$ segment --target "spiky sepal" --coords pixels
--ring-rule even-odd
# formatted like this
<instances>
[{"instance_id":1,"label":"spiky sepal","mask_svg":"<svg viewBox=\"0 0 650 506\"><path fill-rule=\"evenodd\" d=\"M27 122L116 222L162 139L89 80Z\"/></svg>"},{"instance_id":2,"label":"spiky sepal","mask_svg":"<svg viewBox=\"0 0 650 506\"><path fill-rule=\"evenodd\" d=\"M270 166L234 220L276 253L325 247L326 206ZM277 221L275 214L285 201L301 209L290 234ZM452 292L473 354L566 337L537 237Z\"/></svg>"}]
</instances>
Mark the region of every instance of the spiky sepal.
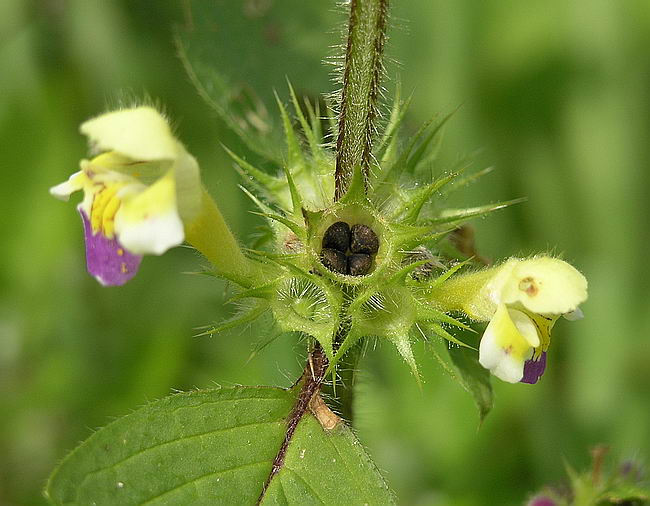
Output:
<instances>
[{"instance_id":1,"label":"spiky sepal","mask_svg":"<svg viewBox=\"0 0 650 506\"><path fill-rule=\"evenodd\" d=\"M278 101L287 141L287 157L281 174L268 174L228 150L244 180L245 191L254 201L267 221L272 240L265 250L250 252L268 272L266 281L242 291L236 297L256 300L250 314L254 316L269 307L281 331L302 333L318 341L325 351L333 367L356 342L368 336L384 338L393 343L417 377L417 368L411 347L412 338L423 328L457 345L462 345L447 328L466 328L465 324L448 314L430 298L431 287L443 283L462 266L440 252L457 222L488 213L506 204L498 204L464 210L447 211L435 205L442 193L462 174L463 170L453 170L417 183L409 178L421 177L425 165L428 169L434 162L442 127L449 117L426 125L403 150L399 150L396 140L403 116L403 103L397 99L383 142L377 148L378 169L367 178L361 166L355 168L346 193L335 201L334 182L335 156L314 122L305 118L317 118L317 112L307 103L305 112L291 89L293 111L298 121L293 122L286 107ZM366 226L376 234L380 243L367 273L357 276L327 268L321 259L324 234L336 222Z\"/></svg>"}]
</instances>

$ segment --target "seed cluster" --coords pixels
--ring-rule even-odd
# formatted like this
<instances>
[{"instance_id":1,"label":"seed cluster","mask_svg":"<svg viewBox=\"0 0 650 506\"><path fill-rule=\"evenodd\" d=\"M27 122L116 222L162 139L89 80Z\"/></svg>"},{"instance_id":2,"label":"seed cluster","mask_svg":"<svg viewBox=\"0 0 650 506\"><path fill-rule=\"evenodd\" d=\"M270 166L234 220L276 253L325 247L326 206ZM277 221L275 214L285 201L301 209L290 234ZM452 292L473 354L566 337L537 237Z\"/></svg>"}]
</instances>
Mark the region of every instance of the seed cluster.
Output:
<instances>
[{"instance_id":1,"label":"seed cluster","mask_svg":"<svg viewBox=\"0 0 650 506\"><path fill-rule=\"evenodd\" d=\"M332 271L353 276L359 276L367 274L372 267L373 259L379 248L379 239L371 228L362 224L356 224L350 227L348 223L340 221L330 226L324 234L322 244L321 261L325 267Z\"/></svg>"}]
</instances>

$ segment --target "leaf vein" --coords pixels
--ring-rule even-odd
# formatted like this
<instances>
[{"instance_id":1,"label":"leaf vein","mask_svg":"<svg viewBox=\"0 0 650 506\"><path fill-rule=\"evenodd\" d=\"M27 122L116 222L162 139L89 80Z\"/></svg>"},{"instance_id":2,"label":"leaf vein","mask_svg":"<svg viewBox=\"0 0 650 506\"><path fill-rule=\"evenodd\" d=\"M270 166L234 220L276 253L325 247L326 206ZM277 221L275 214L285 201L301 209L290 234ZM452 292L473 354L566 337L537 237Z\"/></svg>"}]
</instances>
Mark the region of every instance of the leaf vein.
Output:
<instances>
[{"instance_id":1,"label":"leaf vein","mask_svg":"<svg viewBox=\"0 0 650 506\"><path fill-rule=\"evenodd\" d=\"M87 473L82 482L87 480L91 476L116 467L131 459L141 455L151 450L165 446L189 440L194 438L198 438L230 430L262 425L277 424L282 420L272 420L270 421L253 423L229 427L220 428L197 434L194 434L162 442L142 449L120 460L109 465L91 472Z\"/></svg>"},{"instance_id":2,"label":"leaf vein","mask_svg":"<svg viewBox=\"0 0 650 506\"><path fill-rule=\"evenodd\" d=\"M196 486L197 482L207 478L228 472L236 471L248 467L264 464L271 464L271 459L267 460L238 465L231 468L214 471L197 477L187 482L178 485L142 502L141 505L150 504L154 501L161 498L163 496L174 493L187 486L193 485Z\"/></svg>"},{"instance_id":3,"label":"leaf vein","mask_svg":"<svg viewBox=\"0 0 650 506\"><path fill-rule=\"evenodd\" d=\"M303 483L303 484L308 490L312 492L313 496L322 504L325 505L326 503L320 496L309 482L304 479L296 470L292 469L285 464L284 469L288 471L298 478L299 481Z\"/></svg>"},{"instance_id":4,"label":"leaf vein","mask_svg":"<svg viewBox=\"0 0 650 506\"><path fill-rule=\"evenodd\" d=\"M325 438L330 444L334 449L337 454L340 458L343 463L344 468L345 467L349 474L353 476L354 474L350 468L347 461L346 457L342 454L338 446L334 443L334 439L330 437L326 433Z\"/></svg>"}]
</instances>

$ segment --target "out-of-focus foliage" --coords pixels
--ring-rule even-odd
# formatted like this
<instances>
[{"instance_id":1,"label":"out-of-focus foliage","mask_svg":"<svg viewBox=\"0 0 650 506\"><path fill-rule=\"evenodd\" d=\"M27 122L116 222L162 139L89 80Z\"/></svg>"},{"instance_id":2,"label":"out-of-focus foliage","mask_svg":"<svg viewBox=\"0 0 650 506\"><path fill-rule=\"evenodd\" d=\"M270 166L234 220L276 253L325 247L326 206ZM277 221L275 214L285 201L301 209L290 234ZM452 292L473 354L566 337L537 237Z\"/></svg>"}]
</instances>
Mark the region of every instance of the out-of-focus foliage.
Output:
<instances>
[{"instance_id":1,"label":"out-of-focus foliage","mask_svg":"<svg viewBox=\"0 0 650 506\"><path fill-rule=\"evenodd\" d=\"M569 463L565 462L565 467L568 477L565 483L555 484L546 487L537 494L533 495L526 506L542 506L551 504L557 506L571 506L594 505L603 506L624 504L628 506L645 505L650 498L650 494L645 466L632 459L628 459L621 462L612 462L605 458L609 448L603 446L596 446L591 449L592 463L589 469L582 472L575 470Z\"/></svg>"},{"instance_id":2,"label":"out-of-focus foliage","mask_svg":"<svg viewBox=\"0 0 650 506\"><path fill-rule=\"evenodd\" d=\"M560 252L583 271L590 281L590 299L583 309L587 318L575 325L557 325L547 374L538 386L496 384L496 407L480 429L470 396L449 379L425 347L418 349L425 387L421 391L391 347L381 345L363 360L357 403L358 434L404 504L473 505L521 503L530 491L563 479L563 458L584 469L588 445L606 443L622 454L650 456L650 350L649 273L646 260L650 145L650 9L645 0L459 1L413 0L394 3L392 39L387 51L400 65L389 65L389 76L401 75L404 90L416 89L409 121L414 127L432 114L464 105L449 124L442 154L450 161L481 147L475 163L498 168L462 196L465 203L529 196L528 202L476 223L478 251L493 259L547 249ZM240 151L244 150L196 94L174 53L172 25L184 22L188 1L4 0L0 4L0 228L3 249L0 284L0 504L38 504L46 476L66 451L115 416L176 389L210 386L213 382L288 385L301 368L294 337L279 338L246 363L254 346L265 338L258 327L213 338L192 338L196 328L226 317L237 309L222 305L225 285L211 278L182 274L197 269L200 262L192 251L181 247L161 258L147 257L137 278L121 289L104 289L85 273L80 219L69 207L49 197L46 189L70 173L87 149L77 129L80 122L127 97L148 95L160 100L177 123L177 134L200 160L205 181L240 237L246 240L260 222L246 212L252 207L234 188L238 178L218 141ZM286 45L295 45L309 64L332 53L328 47L305 47L300 34L263 25L265 11L281 0L242 0L237 3L256 30L267 28ZM284 72L300 92L314 94L332 89L324 71L320 89L313 75L303 81L290 61ZM247 74L249 86L256 90L269 82L267 72ZM248 41L251 28L242 23L232 36Z\"/></svg>"}]
</instances>

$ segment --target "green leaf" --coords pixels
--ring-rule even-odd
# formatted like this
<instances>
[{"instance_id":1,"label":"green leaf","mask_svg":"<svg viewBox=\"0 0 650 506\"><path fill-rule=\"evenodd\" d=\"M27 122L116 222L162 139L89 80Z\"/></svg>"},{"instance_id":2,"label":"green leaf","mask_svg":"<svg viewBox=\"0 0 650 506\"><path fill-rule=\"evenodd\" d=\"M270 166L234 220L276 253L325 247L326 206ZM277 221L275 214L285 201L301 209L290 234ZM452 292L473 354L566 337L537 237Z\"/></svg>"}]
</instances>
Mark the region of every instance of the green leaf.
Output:
<instances>
[{"instance_id":1,"label":"green leaf","mask_svg":"<svg viewBox=\"0 0 650 506\"><path fill-rule=\"evenodd\" d=\"M507 201L469 208L457 209L448 209L442 212L440 216L430 221L429 224L447 224L463 222L475 217L482 216L495 211L517 204L524 202L528 199L524 198L518 198Z\"/></svg>"},{"instance_id":2,"label":"green leaf","mask_svg":"<svg viewBox=\"0 0 650 506\"><path fill-rule=\"evenodd\" d=\"M475 352L477 351L474 348L460 340L456 337L448 332L438 323L428 323L427 327L440 337L459 347L465 347L471 349Z\"/></svg>"},{"instance_id":3,"label":"green leaf","mask_svg":"<svg viewBox=\"0 0 650 506\"><path fill-rule=\"evenodd\" d=\"M66 458L50 477L45 493L52 504L114 505L147 504L256 504L285 436L288 418L296 401L297 390L259 387L238 387L176 394L155 402L119 419L92 435ZM393 498L379 473L350 430L342 422L327 432L309 412L301 420L289 444L282 469L272 479L264 497L263 504L283 504L338 503L341 499L347 504L391 504Z\"/></svg>"},{"instance_id":4,"label":"green leaf","mask_svg":"<svg viewBox=\"0 0 650 506\"><path fill-rule=\"evenodd\" d=\"M223 144L222 147L227 153L236 163L240 170L241 175L246 179L252 180L271 194L281 189L284 185L284 181L277 177L271 175L257 168L236 154Z\"/></svg>"},{"instance_id":5,"label":"green leaf","mask_svg":"<svg viewBox=\"0 0 650 506\"><path fill-rule=\"evenodd\" d=\"M426 155L427 151L432 150L431 157L435 157L435 147L433 144L434 139L439 139L442 137L438 135L448 121L455 113L458 109L458 108L449 113L436 123L434 127L423 139L417 148L411 153L410 151L405 154L409 155L405 161L406 170L413 172L419 163L426 159Z\"/></svg>"},{"instance_id":6,"label":"green leaf","mask_svg":"<svg viewBox=\"0 0 650 506\"><path fill-rule=\"evenodd\" d=\"M252 322L258 318L269 309L268 304L259 304L259 305L243 310L237 315L228 320L217 325L211 326L206 330L194 336L194 337L207 336L211 337L226 330L228 330Z\"/></svg>"},{"instance_id":7,"label":"green leaf","mask_svg":"<svg viewBox=\"0 0 650 506\"><path fill-rule=\"evenodd\" d=\"M280 112L287 146L287 163L282 164L285 169L285 173L289 173L287 167L291 167L294 171L300 169L304 166L305 162L300 144L297 138L295 129L284 105L276 92L275 96L277 105Z\"/></svg>"},{"instance_id":8,"label":"green leaf","mask_svg":"<svg viewBox=\"0 0 650 506\"><path fill-rule=\"evenodd\" d=\"M360 204L367 200L366 193L366 178L362 166L358 165L351 169L351 173L346 191L340 200L344 204Z\"/></svg>"},{"instance_id":9,"label":"green leaf","mask_svg":"<svg viewBox=\"0 0 650 506\"><path fill-rule=\"evenodd\" d=\"M459 374L459 380L464 389L471 393L473 397L479 412L480 423L482 423L492 408L493 404L493 393L491 384L489 371L481 366L478 360L478 354L476 350L465 347L460 347L452 346L448 348L449 354L455 367ZM478 336L465 331L462 341L478 346Z\"/></svg>"},{"instance_id":10,"label":"green leaf","mask_svg":"<svg viewBox=\"0 0 650 506\"><path fill-rule=\"evenodd\" d=\"M395 333L387 336L395 346L398 352L410 368L420 388L422 387L422 383L417 366L417 362L413 353L411 341L408 333Z\"/></svg>"},{"instance_id":11,"label":"green leaf","mask_svg":"<svg viewBox=\"0 0 650 506\"><path fill-rule=\"evenodd\" d=\"M412 224L416 223L421 211L423 207L431 198L434 193L452 181L458 176L454 173L450 173L423 187L412 190L408 192L407 197L393 212L392 217L397 218L401 217L401 221L405 223Z\"/></svg>"},{"instance_id":12,"label":"green leaf","mask_svg":"<svg viewBox=\"0 0 650 506\"><path fill-rule=\"evenodd\" d=\"M469 331L455 331L459 338L465 345L461 347L450 346L446 340L437 335L432 339L427 340L430 350L445 372L460 384L462 388L472 395L479 412L480 425L493 407L493 395L489 371L483 368L478 361L478 354L476 350L468 347L478 348L478 342L479 336ZM422 328L436 334L436 330L430 328L426 325L418 325L423 335L427 337ZM444 353L441 349L442 345L446 348L451 362L446 358Z\"/></svg>"},{"instance_id":13,"label":"green leaf","mask_svg":"<svg viewBox=\"0 0 650 506\"><path fill-rule=\"evenodd\" d=\"M401 96L401 82L397 81L392 108L388 122L385 127L382 137L376 148L376 157L381 160L380 167L389 166L395 153L397 145L397 133L400 127L411 102L413 96L409 96L406 100L402 101Z\"/></svg>"},{"instance_id":14,"label":"green leaf","mask_svg":"<svg viewBox=\"0 0 650 506\"><path fill-rule=\"evenodd\" d=\"M317 156L321 151L319 144L321 141L321 135L316 136L311 124L308 122L303 112L293 87L289 81L287 80L294 111L300 123L303 133L307 140L312 154ZM306 100L305 105L311 117L315 115L314 114L309 105L308 100ZM319 125L318 121L313 123Z\"/></svg>"},{"instance_id":15,"label":"green leaf","mask_svg":"<svg viewBox=\"0 0 650 506\"><path fill-rule=\"evenodd\" d=\"M302 419L290 445L283 468L272 481L261 503L262 505L359 504L379 505L395 504L394 499L373 463L365 452L362 446L346 425L340 423L328 434L313 416L309 415Z\"/></svg>"}]
</instances>

